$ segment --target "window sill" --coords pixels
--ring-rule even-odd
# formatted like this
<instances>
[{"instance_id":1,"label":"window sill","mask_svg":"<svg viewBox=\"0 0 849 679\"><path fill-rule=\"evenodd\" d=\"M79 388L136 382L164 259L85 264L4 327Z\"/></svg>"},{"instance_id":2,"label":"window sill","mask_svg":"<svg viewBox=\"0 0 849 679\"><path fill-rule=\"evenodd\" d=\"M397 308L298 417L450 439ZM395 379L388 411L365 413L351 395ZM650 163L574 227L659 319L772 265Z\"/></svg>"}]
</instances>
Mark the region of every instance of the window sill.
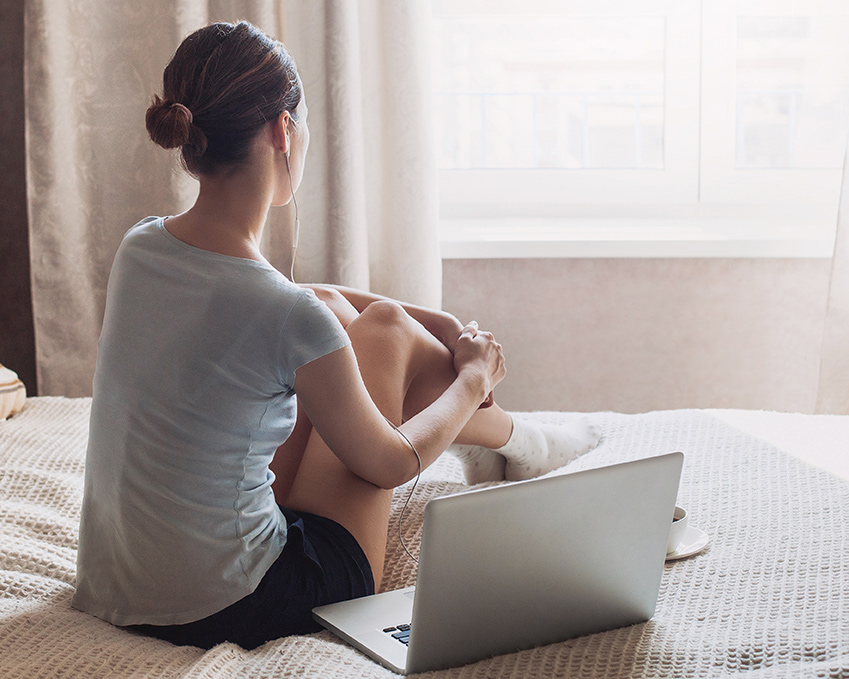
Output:
<instances>
[{"instance_id":1,"label":"window sill","mask_svg":"<svg viewBox=\"0 0 849 679\"><path fill-rule=\"evenodd\" d=\"M835 220L801 221L752 220L736 221L709 219L678 221L659 219L597 219L591 220L557 219L442 219L440 225L442 259L539 258L831 258L833 250Z\"/></svg>"}]
</instances>

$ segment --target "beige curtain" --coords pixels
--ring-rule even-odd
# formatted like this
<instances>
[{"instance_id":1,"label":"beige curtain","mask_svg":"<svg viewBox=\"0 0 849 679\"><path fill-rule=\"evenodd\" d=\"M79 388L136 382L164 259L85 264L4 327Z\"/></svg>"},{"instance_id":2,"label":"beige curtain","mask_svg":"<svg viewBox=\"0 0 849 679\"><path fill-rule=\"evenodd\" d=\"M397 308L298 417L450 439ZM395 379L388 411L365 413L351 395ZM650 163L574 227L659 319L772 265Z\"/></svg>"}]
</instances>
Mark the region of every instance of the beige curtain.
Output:
<instances>
[{"instance_id":1,"label":"beige curtain","mask_svg":"<svg viewBox=\"0 0 849 679\"><path fill-rule=\"evenodd\" d=\"M824 327L824 332L820 363L820 376L817 403L817 413L849 414L849 146L847 146L844 162L837 228L831 274L828 304Z\"/></svg>"},{"instance_id":2,"label":"beige curtain","mask_svg":"<svg viewBox=\"0 0 849 679\"><path fill-rule=\"evenodd\" d=\"M284 0L283 5L283 39L296 58L305 88L312 139L303 186L298 195L302 229L296 267L296 279L311 282L326 281L353 286L428 306L439 307L441 296L441 268L437 234L438 204L427 47L428 3L417 0L324 0Z\"/></svg>"},{"instance_id":3,"label":"beige curtain","mask_svg":"<svg viewBox=\"0 0 849 679\"><path fill-rule=\"evenodd\" d=\"M440 273L436 234L436 198L429 143L425 74L427 59L423 3L301 0L282 4L277 0L153 0L123 3L107 0L26 0L26 89L28 198L39 390L42 395L89 395L109 269L122 235L137 220L149 214L174 214L191 205L196 183L179 170L178 163L148 140L142 120L151 95L161 87L161 71L183 36L210 21L248 19L273 35L284 36L304 73L313 139L306 176L298 197L302 229L297 270L298 280L349 284L425 304L439 305ZM288 271L281 247L291 239L292 210L280 209L272 214L263 247L273 263Z\"/></svg>"}]
</instances>

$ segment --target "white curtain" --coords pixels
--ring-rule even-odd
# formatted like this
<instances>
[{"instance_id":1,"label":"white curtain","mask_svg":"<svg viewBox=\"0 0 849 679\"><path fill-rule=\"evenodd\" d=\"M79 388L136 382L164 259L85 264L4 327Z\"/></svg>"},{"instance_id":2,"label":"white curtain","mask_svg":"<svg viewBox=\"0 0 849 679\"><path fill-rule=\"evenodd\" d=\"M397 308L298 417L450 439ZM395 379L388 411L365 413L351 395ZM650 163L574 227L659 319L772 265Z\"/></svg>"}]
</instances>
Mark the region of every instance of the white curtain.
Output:
<instances>
[{"instance_id":1,"label":"white curtain","mask_svg":"<svg viewBox=\"0 0 849 679\"><path fill-rule=\"evenodd\" d=\"M436 195L427 99L427 25L424 3L365 0L360 2L308 0L153 0L125 3L106 0L26 0L26 90L28 199L39 390L42 395L80 396L90 393L108 274L114 253L126 229L148 214L173 214L191 206L196 184L180 170L177 161L148 140L143 118L151 95L161 89L162 69L184 36L210 21L246 19L287 42L304 75L313 141L307 171L298 199L302 229L296 272L297 280L346 284L424 304L439 305L441 284L436 229ZM288 272L282 246L291 240L292 210L273 210L263 245L269 260Z\"/></svg>"},{"instance_id":2,"label":"white curtain","mask_svg":"<svg viewBox=\"0 0 849 679\"><path fill-rule=\"evenodd\" d=\"M844 162L837 228L830 280L829 293L820 363L820 376L817 400L817 413L849 414L849 146L847 146Z\"/></svg>"}]
</instances>

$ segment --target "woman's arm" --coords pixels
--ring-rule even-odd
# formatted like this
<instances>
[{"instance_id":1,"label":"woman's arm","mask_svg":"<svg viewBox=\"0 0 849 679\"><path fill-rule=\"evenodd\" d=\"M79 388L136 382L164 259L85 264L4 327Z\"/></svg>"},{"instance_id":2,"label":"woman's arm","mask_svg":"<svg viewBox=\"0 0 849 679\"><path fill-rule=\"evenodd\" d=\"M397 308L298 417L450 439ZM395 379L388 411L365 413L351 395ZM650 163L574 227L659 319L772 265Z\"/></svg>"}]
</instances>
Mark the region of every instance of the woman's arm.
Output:
<instances>
[{"instance_id":1,"label":"woman's arm","mask_svg":"<svg viewBox=\"0 0 849 679\"><path fill-rule=\"evenodd\" d=\"M440 310L436 310L399 301L391 300L401 305L409 315L420 323L435 337L453 352L460 334L463 329L463 324L453 315ZM322 290L333 290L342 295L359 313L363 312L368 305L375 301L390 299L376 294L348 287L332 285L304 284L300 287L310 288L319 294Z\"/></svg>"}]
</instances>

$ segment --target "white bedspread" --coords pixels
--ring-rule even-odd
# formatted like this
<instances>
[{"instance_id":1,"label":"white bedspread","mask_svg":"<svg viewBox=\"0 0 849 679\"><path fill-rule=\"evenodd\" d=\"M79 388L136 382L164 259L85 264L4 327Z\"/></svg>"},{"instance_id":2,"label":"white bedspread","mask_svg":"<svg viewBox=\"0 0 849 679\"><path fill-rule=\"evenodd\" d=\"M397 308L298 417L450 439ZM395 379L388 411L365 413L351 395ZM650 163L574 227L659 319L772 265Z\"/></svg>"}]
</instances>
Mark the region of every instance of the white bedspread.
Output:
<instances>
[{"instance_id":1,"label":"white bedspread","mask_svg":"<svg viewBox=\"0 0 849 679\"><path fill-rule=\"evenodd\" d=\"M702 411L671 411L636 415L598 414L605 432L601 447L567 467L568 471L677 450L687 455L678 502L690 510L692 524L710 533L710 546L701 555L666 564L655 618L646 623L482 661L473 665L427 676L525 678L711 677L744 674L748 677L849 677L849 483L790 456ZM0 675L3 679L53 677L313 677L317 678L386 677L394 675L327 633L276 640L250 653L228 643L207 651L179 647L123 631L68 607L73 586L89 403L88 399L29 398L23 413L0 425ZM460 489L459 467L451 457L445 456L425 474L405 519L407 543L417 550L422 507L428 498ZM399 547L394 520L384 581L387 590L413 583L414 566ZM527 413L520 416L556 420L560 413ZM396 513L406 489L396 494Z\"/></svg>"}]
</instances>

